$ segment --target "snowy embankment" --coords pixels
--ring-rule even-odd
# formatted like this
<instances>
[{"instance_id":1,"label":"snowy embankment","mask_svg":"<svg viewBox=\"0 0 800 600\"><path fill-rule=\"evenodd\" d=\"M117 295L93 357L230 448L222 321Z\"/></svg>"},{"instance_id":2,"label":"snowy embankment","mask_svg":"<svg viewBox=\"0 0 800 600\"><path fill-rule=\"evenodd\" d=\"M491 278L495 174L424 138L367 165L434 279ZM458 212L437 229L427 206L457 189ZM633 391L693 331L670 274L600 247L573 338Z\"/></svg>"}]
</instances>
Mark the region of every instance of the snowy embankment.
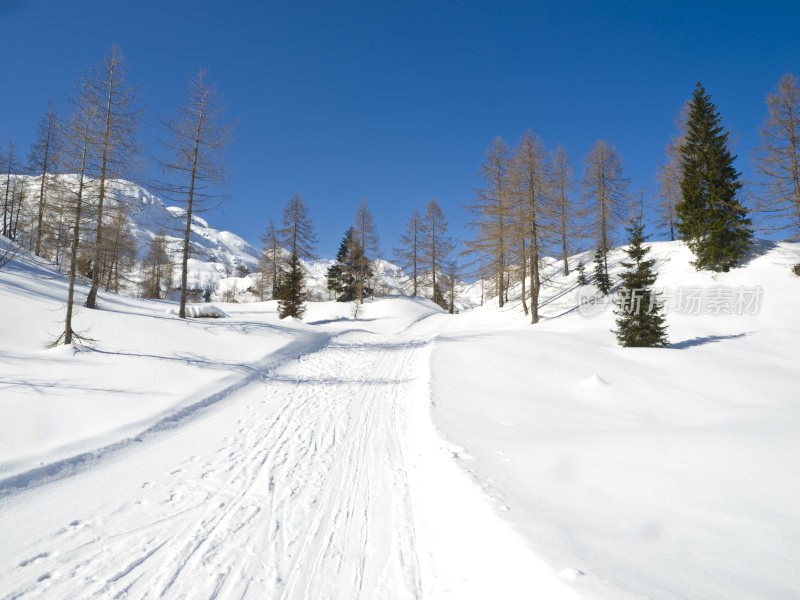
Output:
<instances>
[{"instance_id":1,"label":"snowy embankment","mask_svg":"<svg viewBox=\"0 0 800 600\"><path fill-rule=\"evenodd\" d=\"M80 306L89 288L77 286L74 329L88 341L77 348L60 346L46 349L62 332L67 285L62 276L38 260L23 256L0 271L0 309L4 317L0 342L0 424L0 481L38 467L67 468L84 453L129 440L152 428L166 426L267 372L269 365L319 348L330 336L307 328L288 328L277 323L255 322L247 318L248 311L256 311L264 305L233 306L232 316L212 325L205 319L184 321L167 314L173 303L138 300L110 294L102 294L101 311L90 311ZM14 486L25 486L25 476L14 480Z\"/></svg>"},{"instance_id":2,"label":"snowy embankment","mask_svg":"<svg viewBox=\"0 0 800 600\"><path fill-rule=\"evenodd\" d=\"M660 274L657 284L673 295L667 314L671 349L622 349L615 344L611 307L601 311L587 304L580 311L573 277L556 276L544 290L543 323L526 326L518 300L500 310L488 307L460 316L436 342L432 358L434 422L451 442L464 448L454 455L539 555L590 598L792 599L800 597L800 571L796 568L800 538L800 407L798 350L800 346L800 279L790 271L800 260L800 244L760 245L760 255L741 268L722 274L698 273L688 265L691 255L678 243L653 244ZM622 252L612 254L615 274Z\"/></svg>"}]
</instances>

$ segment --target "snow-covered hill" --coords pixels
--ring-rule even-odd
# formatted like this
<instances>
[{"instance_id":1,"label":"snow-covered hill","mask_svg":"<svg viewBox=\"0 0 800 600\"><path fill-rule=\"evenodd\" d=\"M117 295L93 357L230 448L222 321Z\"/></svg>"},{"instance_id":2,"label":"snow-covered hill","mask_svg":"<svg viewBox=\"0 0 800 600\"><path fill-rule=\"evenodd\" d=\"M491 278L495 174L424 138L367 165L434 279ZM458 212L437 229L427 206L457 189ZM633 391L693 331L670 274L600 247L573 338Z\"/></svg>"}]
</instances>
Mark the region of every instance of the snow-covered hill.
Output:
<instances>
[{"instance_id":1,"label":"snow-covered hill","mask_svg":"<svg viewBox=\"0 0 800 600\"><path fill-rule=\"evenodd\" d=\"M190 241L192 249L188 269L188 287L199 292L209 292L212 300L234 300L238 302L251 302L260 300L257 271L261 251L234 233L217 229L196 213L192 218ZM137 264L127 276L120 293L136 296L140 291L138 284L141 278L141 262L146 256L152 240L160 233L166 237L168 254L173 265L173 282L179 281L179 268L186 212L183 208L168 205L158 196L139 185L123 180L112 180L108 187L108 204L112 207L123 206L128 218L128 230L135 243ZM400 268L385 260L381 259L375 262L373 286L379 295L395 295L404 293L408 285L406 277ZM332 299L327 287L326 273L333 260L321 258L311 261L300 260L307 274L306 282L310 299L319 301ZM39 179L23 175L14 175L25 191L28 212L32 212ZM59 176L65 181L71 181L72 176Z\"/></svg>"}]
</instances>

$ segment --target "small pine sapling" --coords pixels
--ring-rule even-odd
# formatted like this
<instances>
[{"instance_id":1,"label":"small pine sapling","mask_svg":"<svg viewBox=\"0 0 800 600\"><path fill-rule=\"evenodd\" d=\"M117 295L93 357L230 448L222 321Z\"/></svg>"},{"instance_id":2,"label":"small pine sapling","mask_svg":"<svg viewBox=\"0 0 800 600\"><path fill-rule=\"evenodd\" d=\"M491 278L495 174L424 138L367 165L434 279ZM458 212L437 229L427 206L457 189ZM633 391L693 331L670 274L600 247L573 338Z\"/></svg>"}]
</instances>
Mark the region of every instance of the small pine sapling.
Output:
<instances>
[{"instance_id":1,"label":"small pine sapling","mask_svg":"<svg viewBox=\"0 0 800 600\"><path fill-rule=\"evenodd\" d=\"M656 280L658 274L654 271L655 259L645 259L651 248L642 244L647 239L643 234L643 225L640 219L634 218L626 229L629 233L629 246L625 251L630 260L621 264L627 270L620 275L621 281L616 303L618 308L614 311L617 316L615 334L621 347L665 347L669 345L664 317L662 313L663 307L657 300L657 296L652 287Z\"/></svg>"}]
</instances>

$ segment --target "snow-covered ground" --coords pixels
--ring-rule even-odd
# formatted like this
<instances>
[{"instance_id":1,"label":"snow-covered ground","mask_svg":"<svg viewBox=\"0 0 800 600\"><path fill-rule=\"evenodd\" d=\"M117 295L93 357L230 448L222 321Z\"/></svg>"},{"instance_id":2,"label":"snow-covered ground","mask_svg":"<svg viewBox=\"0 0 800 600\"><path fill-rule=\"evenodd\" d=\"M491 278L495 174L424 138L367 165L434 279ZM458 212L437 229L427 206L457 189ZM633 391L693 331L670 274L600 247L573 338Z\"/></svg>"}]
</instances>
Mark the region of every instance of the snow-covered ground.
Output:
<instances>
[{"instance_id":1,"label":"snow-covered ground","mask_svg":"<svg viewBox=\"0 0 800 600\"><path fill-rule=\"evenodd\" d=\"M100 311L78 310L77 330L93 340L76 349L44 349L59 333L66 285L48 266L24 257L0 270L0 598L483 598L800 598L800 572L796 568L800 536L800 406L796 390L800 328L796 315L800 281L789 268L800 261L800 244L762 245L748 266L715 276L694 272L681 244L654 244L663 285L675 296L668 318L671 349L620 349L610 331L614 315L582 301L573 281L549 268L540 325L529 326L517 301L449 316L427 301L396 297L368 302L355 313L353 304L311 302L303 321L277 319L275 303L217 304L219 318L177 319L171 303L102 295ZM689 299L701 297L697 315Z\"/></svg>"}]
</instances>

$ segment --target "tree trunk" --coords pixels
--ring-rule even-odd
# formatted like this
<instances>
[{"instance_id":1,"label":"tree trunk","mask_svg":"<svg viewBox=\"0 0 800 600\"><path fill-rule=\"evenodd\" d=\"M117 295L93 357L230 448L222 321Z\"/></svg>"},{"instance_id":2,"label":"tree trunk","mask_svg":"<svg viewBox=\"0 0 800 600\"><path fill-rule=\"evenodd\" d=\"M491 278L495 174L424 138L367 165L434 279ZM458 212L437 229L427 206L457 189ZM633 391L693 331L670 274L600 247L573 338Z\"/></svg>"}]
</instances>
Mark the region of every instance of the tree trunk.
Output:
<instances>
[{"instance_id":1,"label":"tree trunk","mask_svg":"<svg viewBox=\"0 0 800 600\"><path fill-rule=\"evenodd\" d=\"M65 321L64 342L65 346L71 344L73 337L72 320L74 301L74 295L77 265L77 258L80 235L80 226L85 176L84 178L87 152L87 144L85 141L82 156L82 167L80 176L78 193L76 201L76 210L74 230L71 251L71 260L69 278L69 284L66 315Z\"/></svg>"}]
</instances>

